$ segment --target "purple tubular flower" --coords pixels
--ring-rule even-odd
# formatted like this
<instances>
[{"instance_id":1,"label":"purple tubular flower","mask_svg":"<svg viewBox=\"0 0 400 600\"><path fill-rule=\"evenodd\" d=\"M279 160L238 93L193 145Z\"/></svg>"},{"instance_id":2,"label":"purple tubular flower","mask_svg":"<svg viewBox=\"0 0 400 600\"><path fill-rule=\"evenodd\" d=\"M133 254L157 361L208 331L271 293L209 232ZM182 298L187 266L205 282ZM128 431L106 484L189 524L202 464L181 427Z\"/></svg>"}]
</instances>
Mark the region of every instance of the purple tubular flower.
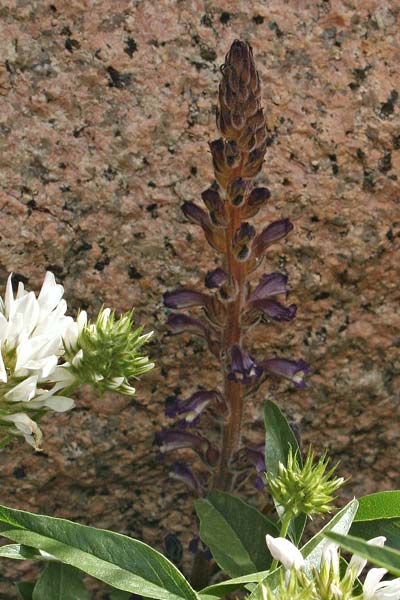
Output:
<instances>
[{"instance_id":1,"label":"purple tubular flower","mask_svg":"<svg viewBox=\"0 0 400 600\"><path fill-rule=\"evenodd\" d=\"M256 230L252 225L247 222L243 222L235 233L233 244L236 245L243 243L247 243L251 241L255 236Z\"/></svg>"},{"instance_id":2,"label":"purple tubular flower","mask_svg":"<svg viewBox=\"0 0 400 600\"><path fill-rule=\"evenodd\" d=\"M174 334L177 334L183 332L190 332L204 337L208 337L209 331L205 324L200 320L190 316L180 313L169 315L167 320L167 324Z\"/></svg>"},{"instance_id":3,"label":"purple tubular flower","mask_svg":"<svg viewBox=\"0 0 400 600\"><path fill-rule=\"evenodd\" d=\"M185 482L190 488L194 490L199 497L204 497L205 494L204 489L199 479L189 466L183 463L173 463L170 474L173 478Z\"/></svg>"},{"instance_id":4,"label":"purple tubular flower","mask_svg":"<svg viewBox=\"0 0 400 600\"><path fill-rule=\"evenodd\" d=\"M228 378L238 383L241 383L246 385L250 385L260 377L263 371L263 369L257 364L254 361L249 355L243 352L239 345L233 345L230 352L231 356L231 363Z\"/></svg>"},{"instance_id":5,"label":"purple tubular flower","mask_svg":"<svg viewBox=\"0 0 400 600\"><path fill-rule=\"evenodd\" d=\"M163 297L164 299L164 304L167 308L176 309L180 309L197 306L203 306L206 301L205 295L197 291L185 288L180 289L172 292L166 292Z\"/></svg>"},{"instance_id":6,"label":"purple tubular flower","mask_svg":"<svg viewBox=\"0 0 400 600\"><path fill-rule=\"evenodd\" d=\"M258 256L269 246L274 243L287 236L289 232L293 229L293 225L287 218L282 220L276 221L267 226L256 238L253 245L255 255Z\"/></svg>"},{"instance_id":7,"label":"purple tubular flower","mask_svg":"<svg viewBox=\"0 0 400 600\"><path fill-rule=\"evenodd\" d=\"M205 279L205 286L210 289L218 288L226 284L228 280L228 277L225 271L221 268L216 268L215 270L207 272Z\"/></svg>"},{"instance_id":8,"label":"purple tubular flower","mask_svg":"<svg viewBox=\"0 0 400 600\"><path fill-rule=\"evenodd\" d=\"M270 274L266 274L262 276L258 285L249 296L249 302L260 300L278 295L287 293L287 284L288 278L287 276L277 272L275 272Z\"/></svg>"},{"instance_id":9,"label":"purple tubular flower","mask_svg":"<svg viewBox=\"0 0 400 600\"><path fill-rule=\"evenodd\" d=\"M242 218L250 218L256 215L259 211L267 202L270 196L270 191L266 188L254 188L246 200L246 203L242 210Z\"/></svg>"},{"instance_id":10,"label":"purple tubular flower","mask_svg":"<svg viewBox=\"0 0 400 600\"><path fill-rule=\"evenodd\" d=\"M205 409L212 400L216 399L219 401L218 393L214 391L200 391L193 394L186 400L181 400L176 398L174 402L171 398L167 400L166 415L170 417L174 417L178 415L184 415L184 419L187 424L194 424L194 422Z\"/></svg>"},{"instance_id":11,"label":"purple tubular flower","mask_svg":"<svg viewBox=\"0 0 400 600\"><path fill-rule=\"evenodd\" d=\"M296 315L297 307L295 304L292 304L287 307L275 300L266 298L262 300L256 300L251 303L251 307L262 312L266 316L274 320L279 321L289 321L293 319Z\"/></svg>"},{"instance_id":12,"label":"purple tubular flower","mask_svg":"<svg viewBox=\"0 0 400 600\"><path fill-rule=\"evenodd\" d=\"M190 448L198 452L201 458L214 467L218 459L218 454L217 450L213 448L208 440L199 434L194 434L189 432L173 429L166 429L156 433L155 438L155 444L159 446L161 456L165 455L168 452L184 448Z\"/></svg>"},{"instance_id":13,"label":"purple tubular flower","mask_svg":"<svg viewBox=\"0 0 400 600\"><path fill-rule=\"evenodd\" d=\"M259 366L265 370L292 381L296 387L301 388L307 387L304 379L305 375L307 375L309 371L309 366L305 361L301 360L296 361L283 358L274 358L259 362Z\"/></svg>"}]
</instances>

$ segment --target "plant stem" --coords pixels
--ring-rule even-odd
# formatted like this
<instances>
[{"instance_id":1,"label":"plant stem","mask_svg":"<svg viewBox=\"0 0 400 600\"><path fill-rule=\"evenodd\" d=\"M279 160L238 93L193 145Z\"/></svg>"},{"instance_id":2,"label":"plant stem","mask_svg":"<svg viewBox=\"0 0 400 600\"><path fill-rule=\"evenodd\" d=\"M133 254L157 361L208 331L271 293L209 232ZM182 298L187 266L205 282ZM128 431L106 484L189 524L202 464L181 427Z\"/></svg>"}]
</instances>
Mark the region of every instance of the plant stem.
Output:
<instances>
[{"instance_id":1,"label":"plant stem","mask_svg":"<svg viewBox=\"0 0 400 600\"><path fill-rule=\"evenodd\" d=\"M291 517L290 513L286 513L282 519L282 523L279 537L281 537L285 538L288 532L291 521ZM274 559L272 562L270 569L270 572L272 572L277 568L278 564L278 560Z\"/></svg>"}]
</instances>

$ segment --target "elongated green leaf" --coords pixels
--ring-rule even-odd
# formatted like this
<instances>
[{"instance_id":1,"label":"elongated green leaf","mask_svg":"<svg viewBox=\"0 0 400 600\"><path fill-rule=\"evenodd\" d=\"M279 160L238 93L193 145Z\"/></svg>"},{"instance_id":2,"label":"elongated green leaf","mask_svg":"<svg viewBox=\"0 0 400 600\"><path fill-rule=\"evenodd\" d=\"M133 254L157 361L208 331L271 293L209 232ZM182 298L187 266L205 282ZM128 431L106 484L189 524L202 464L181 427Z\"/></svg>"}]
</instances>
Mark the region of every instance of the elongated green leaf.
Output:
<instances>
[{"instance_id":1,"label":"elongated green leaf","mask_svg":"<svg viewBox=\"0 0 400 600\"><path fill-rule=\"evenodd\" d=\"M269 574L268 570L250 574L240 577L231 579L215 584L208 586L199 592L202 599L206 595L210 595L221 598L243 588L248 584L256 584L264 581Z\"/></svg>"},{"instance_id":2,"label":"elongated green leaf","mask_svg":"<svg viewBox=\"0 0 400 600\"><path fill-rule=\"evenodd\" d=\"M85 572L115 588L135 593L157 600L197 600L198 596L183 576L172 563L159 553L143 543L123 535L74 523L69 521L30 513L0 506L0 534L13 541L45 551L61 561Z\"/></svg>"},{"instance_id":3,"label":"elongated green leaf","mask_svg":"<svg viewBox=\"0 0 400 600\"><path fill-rule=\"evenodd\" d=\"M378 519L371 521L362 521L353 523L349 533L353 536L368 540L377 536L385 536L387 541L387 545L395 549L400 550L400 519Z\"/></svg>"},{"instance_id":4,"label":"elongated green leaf","mask_svg":"<svg viewBox=\"0 0 400 600\"><path fill-rule=\"evenodd\" d=\"M297 440L286 418L278 406L271 401L267 401L264 406L265 438L265 462L268 474L274 476L278 473L279 463L286 465L290 447L294 453L297 453L297 461L302 465L302 458ZM306 515L299 515L291 525L289 532L290 536L296 545L300 543L306 522ZM278 514L281 508L277 506Z\"/></svg>"},{"instance_id":5,"label":"elongated green leaf","mask_svg":"<svg viewBox=\"0 0 400 600\"><path fill-rule=\"evenodd\" d=\"M90 594L83 584L81 572L71 566L60 563L49 563L44 570L34 588L32 600L90 600Z\"/></svg>"},{"instance_id":6,"label":"elongated green leaf","mask_svg":"<svg viewBox=\"0 0 400 600\"><path fill-rule=\"evenodd\" d=\"M364 540L350 536L342 535L330 532L325 535L346 550L365 558L375 565L386 569L395 576L400 576L400 552L387 547L379 547L369 544Z\"/></svg>"},{"instance_id":7,"label":"elongated green leaf","mask_svg":"<svg viewBox=\"0 0 400 600\"><path fill-rule=\"evenodd\" d=\"M19 582L15 584L20 597L23 600L33 600L33 592L35 584L36 583L28 582Z\"/></svg>"},{"instance_id":8,"label":"elongated green leaf","mask_svg":"<svg viewBox=\"0 0 400 600\"><path fill-rule=\"evenodd\" d=\"M256 509L236 497L224 492L214 491L208 494L206 499L199 499L195 504L197 513L200 520L200 536L202 540L210 549L214 558L224 572L233 577L244 575L259 570L267 568L273 559L267 549L265 538L266 533L277 536L278 531L274 523L268 519Z\"/></svg>"},{"instance_id":9,"label":"elongated green leaf","mask_svg":"<svg viewBox=\"0 0 400 600\"><path fill-rule=\"evenodd\" d=\"M364 496L359 499L359 507L354 522L367 521L371 521L379 519L389 519L400 518L400 491L386 491Z\"/></svg>"},{"instance_id":10,"label":"elongated green leaf","mask_svg":"<svg viewBox=\"0 0 400 600\"><path fill-rule=\"evenodd\" d=\"M47 557L42 554L36 549L32 547L18 544L8 544L10 545L0 546L0 558L8 558L16 560L38 560L47 561L49 557Z\"/></svg>"},{"instance_id":11,"label":"elongated green leaf","mask_svg":"<svg viewBox=\"0 0 400 600\"><path fill-rule=\"evenodd\" d=\"M286 465L290 448L292 448L293 453L297 452L298 460L301 461L301 457L297 440L285 417L277 405L271 401L267 401L264 406L265 436L265 460L267 473L271 475L276 476L280 462Z\"/></svg>"}]
</instances>

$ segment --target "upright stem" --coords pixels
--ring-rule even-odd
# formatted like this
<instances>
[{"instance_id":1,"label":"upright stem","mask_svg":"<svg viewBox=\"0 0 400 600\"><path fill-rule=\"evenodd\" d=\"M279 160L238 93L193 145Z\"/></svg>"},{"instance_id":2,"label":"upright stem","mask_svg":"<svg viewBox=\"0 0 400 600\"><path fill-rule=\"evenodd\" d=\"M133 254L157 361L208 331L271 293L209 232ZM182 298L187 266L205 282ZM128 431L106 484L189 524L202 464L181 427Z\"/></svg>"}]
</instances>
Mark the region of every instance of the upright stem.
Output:
<instances>
[{"instance_id":1,"label":"upright stem","mask_svg":"<svg viewBox=\"0 0 400 600\"><path fill-rule=\"evenodd\" d=\"M232 242L235 234L241 223L241 208L229 205L229 197L227 203L227 212L229 220L226 235L226 244L225 267L229 277L236 292L229 308L227 321L222 336L222 357L226 355L232 345L240 343L242 334L241 327L241 311L244 299L244 290L245 276L244 263L236 260L234 255ZM223 362L222 364L224 371L224 391L227 404L229 408L229 416L223 432L222 445L219 464L215 474L214 487L224 490L229 490L232 485L233 477L229 467L233 455L239 450L243 408L243 386L239 383L229 380L225 371ZM238 176L237 172L234 177Z\"/></svg>"}]
</instances>

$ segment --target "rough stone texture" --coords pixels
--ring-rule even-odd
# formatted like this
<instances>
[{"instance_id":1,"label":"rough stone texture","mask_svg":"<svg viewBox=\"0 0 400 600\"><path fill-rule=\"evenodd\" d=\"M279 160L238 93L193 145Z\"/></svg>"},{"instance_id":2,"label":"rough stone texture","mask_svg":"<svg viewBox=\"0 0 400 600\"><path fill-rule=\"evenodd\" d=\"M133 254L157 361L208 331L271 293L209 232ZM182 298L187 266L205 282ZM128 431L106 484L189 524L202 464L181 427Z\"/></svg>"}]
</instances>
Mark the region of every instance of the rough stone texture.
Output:
<instances>
[{"instance_id":1,"label":"rough stone texture","mask_svg":"<svg viewBox=\"0 0 400 600\"><path fill-rule=\"evenodd\" d=\"M122 311L136 305L138 319L157 332L150 349L158 367L142 382L135 401L109 395L102 400L83 392L73 413L44 419L45 453L34 455L28 447L16 445L3 453L1 483L3 504L65 517L127 533L162 548L163 536L172 529L186 545L195 529L191 499L182 485L168 480L168 463L155 466L151 437L164 421L162 401L178 387L187 394L199 385L215 385L220 379L218 368L201 342L191 337L169 338L163 327L162 292L181 284L200 285L205 271L217 262L198 229L184 221L179 208L183 200L195 200L213 178L207 144L215 135L214 113L220 64L232 41L238 36L252 43L261 78L271 142L261 180L273 190L272 201L257 223L285 216L296 222L289 242L273 249L266 270L287 270L299 312L295 324L258 328L246 341L259 357L278 351L310 361L313 371L307 391L297 392L285 383L273 381L247 409L246 438L256 443L262 439L260 412L263 397L269 392L299 425L304 440L342 460L341 474L353 476L345 491L346 497L399 486L398 453L399 445L398 389L400 333L398 278L400 129L399 114L399 3L392 0L259 0L181 0L17 1L1 6L0 139L1 226L0 235L0 284L4 285L8 271L15 271L33 290L38 288L46 268L52 270L65 288L72 312L82 305L94 314L103 303ZM2 562L1 598L16 598L10 581L32 576L32 565L13 565Z\"/></svg>"}]
</instances>

